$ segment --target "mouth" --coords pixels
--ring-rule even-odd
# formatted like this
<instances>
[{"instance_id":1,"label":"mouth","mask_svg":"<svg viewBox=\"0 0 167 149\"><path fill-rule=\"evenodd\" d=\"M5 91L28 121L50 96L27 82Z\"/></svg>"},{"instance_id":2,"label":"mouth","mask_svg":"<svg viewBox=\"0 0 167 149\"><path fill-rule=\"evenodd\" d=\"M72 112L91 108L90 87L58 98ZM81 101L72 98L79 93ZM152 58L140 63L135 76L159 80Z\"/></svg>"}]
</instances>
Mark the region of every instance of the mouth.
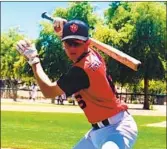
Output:
<instances>
[{"instance_id":1,"label":"mouth","mask_svg":"<svg viewBox=\"0 0 167 149\"><path fill-rule=\"evenodd\" d=\"M76 55L76 53L70 53L70 55Z\"/></svg>"}]
</instances>

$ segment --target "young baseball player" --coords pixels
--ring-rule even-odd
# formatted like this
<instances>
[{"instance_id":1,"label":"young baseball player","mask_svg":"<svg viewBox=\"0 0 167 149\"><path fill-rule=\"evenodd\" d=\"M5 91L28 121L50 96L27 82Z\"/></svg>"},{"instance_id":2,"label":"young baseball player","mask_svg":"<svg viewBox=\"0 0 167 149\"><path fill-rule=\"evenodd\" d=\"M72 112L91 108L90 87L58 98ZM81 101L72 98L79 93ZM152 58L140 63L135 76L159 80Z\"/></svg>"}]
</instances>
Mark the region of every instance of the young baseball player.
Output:
<instances>
[{"instance_id":1,"label":"young baseball player","mask_svg":"<svg viewBox=\"0 0 167 149\"><path fill-rule=\"evenodd\" d=\"M32 45L28 40L22 40L17 43L17 50L23 55L27 58L28 62L32 67L35 76L39 86L44 95L48 98L52 98L65 93L68 97L75 93L75 97L79 105L84 112L92 128L76 145L73 149L130 149L134 145L137 135L137 127L135 122L131 115L127 112L128 106L120 102L116 96L116 92L114 86L110 77L106 73L106 68L105 63L101 56L95 51L89 48L88 26L84 22L77 20L72 20L64 24L65 20L59 18L54 21L54 29L56 33L61 39L66 53L70 60L73 61L73 65L71 69L65 74L61 76L57 82L51 82L50 80L43 70L41 66L37 51L34 45Z\"/></svg>"}]
</instances>

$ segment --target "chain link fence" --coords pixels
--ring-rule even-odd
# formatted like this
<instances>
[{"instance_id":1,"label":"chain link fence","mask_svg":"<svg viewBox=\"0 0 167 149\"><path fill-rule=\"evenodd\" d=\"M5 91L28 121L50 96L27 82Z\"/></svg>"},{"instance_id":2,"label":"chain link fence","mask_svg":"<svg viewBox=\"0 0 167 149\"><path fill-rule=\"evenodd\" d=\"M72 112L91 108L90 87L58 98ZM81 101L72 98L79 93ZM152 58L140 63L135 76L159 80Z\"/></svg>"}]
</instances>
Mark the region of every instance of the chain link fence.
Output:
<instances>
[{"instance_id":1,"label":"chain link fence","mask_svg":"<svg viewBox=\"0 0 167 149\"><path fill-rule=\"evenodd\" d=\"M1 98L10 98L15 100L16 101L18 99L29 99L30 95L30 90L26 89L19 89L5 88L1 88ZM138 93L118 93L118 98L126 103L135 104L143 104L144 102L144 95L146 94ZM152 94L148 94L148 98L150 103L153 104L164 105L166 103L167 99L167 95ZM38 90L37 93L36 100L45 99L45 98L40 90ZM54 103L55 101L55 99L51 99L51 103Z\"/></svg>"}]
</instances>

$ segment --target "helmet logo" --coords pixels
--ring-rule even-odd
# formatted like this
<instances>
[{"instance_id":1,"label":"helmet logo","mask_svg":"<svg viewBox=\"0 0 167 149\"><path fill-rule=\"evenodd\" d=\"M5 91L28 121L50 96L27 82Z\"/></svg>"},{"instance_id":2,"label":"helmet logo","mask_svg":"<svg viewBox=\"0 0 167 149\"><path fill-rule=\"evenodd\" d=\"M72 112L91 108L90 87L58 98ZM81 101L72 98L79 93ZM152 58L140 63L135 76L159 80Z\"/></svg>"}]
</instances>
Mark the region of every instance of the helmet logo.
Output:
<instances>
[{"instance_id":1,"label":"helmet logo","mask_svg":"<svg viewBox=\"0 0 167 149\"><path fill-rule=\"evenodd\" d=\"M71 32L75 33L75 31L76 33L78 29L78 25L74 24L73 23L70 27Z\"/></svg>"}]
</instances>

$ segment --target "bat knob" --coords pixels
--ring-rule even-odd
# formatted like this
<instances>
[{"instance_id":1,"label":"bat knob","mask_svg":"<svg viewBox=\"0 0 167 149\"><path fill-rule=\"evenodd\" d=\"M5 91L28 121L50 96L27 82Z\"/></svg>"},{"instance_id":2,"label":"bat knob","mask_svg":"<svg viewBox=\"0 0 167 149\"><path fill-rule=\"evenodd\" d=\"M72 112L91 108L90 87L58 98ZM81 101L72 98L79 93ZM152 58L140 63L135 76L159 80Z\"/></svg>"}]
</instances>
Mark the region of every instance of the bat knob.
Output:
<instances>
[{"instance_id":1,"label":"bat knob","mask_svg":"<svg viewBox=\"0 0 167 149\"><path fill-rule=\"evenodd\" d=\"M41 16L42 18L46 18L45 17L47 13L48 12L43 12Z\"/></svg>"}]
</instances>

